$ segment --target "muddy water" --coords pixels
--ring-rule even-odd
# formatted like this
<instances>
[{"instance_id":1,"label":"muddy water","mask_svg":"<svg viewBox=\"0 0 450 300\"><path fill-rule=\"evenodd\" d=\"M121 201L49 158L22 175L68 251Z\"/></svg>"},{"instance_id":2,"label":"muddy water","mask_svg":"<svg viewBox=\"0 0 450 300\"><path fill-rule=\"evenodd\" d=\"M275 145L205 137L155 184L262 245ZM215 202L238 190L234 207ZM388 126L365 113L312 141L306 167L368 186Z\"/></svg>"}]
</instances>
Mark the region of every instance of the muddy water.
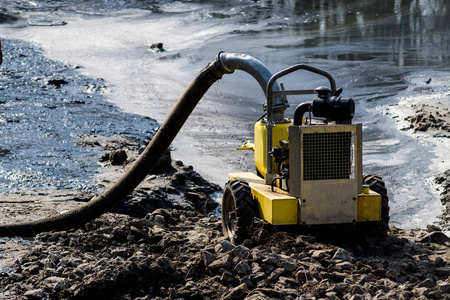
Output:
<instances>
[{"instance_id":1,"label":"muddy water","mask_svg":"<svg viewBox=\"0 0 450 300\"><path fill-rule=\"evenodd\" d=\"M379 173L386 181L390 190L392 223L404 227L422 226L434 221L440 210L439 200L430 180L439 169L446 169L447 161L437 159L436 146L432 143L423 142L397 129L397 121L389 113L389 107L398 103L399 93L403 98L414 97L408 93L411 78L417 78L425 87L428 77L439 78L446 74L449 63L449 5L444 1L343 1L208 1L61 1L6 1L4 18L9 20L0 30L0 35L10 38L18 38L38 43L50 58L70 64L84 66L78 71L87 76L104 78L109 88L103 95L126 113L152 117L161 122L197 72L215 57L219 51L246 53L260 59L274 72L296 63L303 63L326 69L336 77L338 85L344 88L344 96L352 96L357 102L357 116L355 121L364 123L365 142L364 149L365 173ZM238 71L231 75L227 75L208 92L174 143L174 156L194 166L206 177L220 184L224 182L229 171L254 169L251 154L233 150L247 139L252 139L251 129L254 121L262 114L263 93L251 77ZM283 80L286 88L314 88L326 82L303 72ZM167 51L158 53L150 52L148 46L161 41ZM289 99L291 106L311 98Z\"/></svg>"},{"instance_id":2,"label":"muddy water","mask_svg":"<svg viewBox=\"0 0 450 300\"><path fill-rule=\"evenodd\" d=\"M78 146L84 135L99 135L108 136L125 133L139 139L143 145L154 135L154 130L158 125L154 120L138 115L127 114L107 101L103 92L107 87L101 78L90 78L79 74L78 67L65 65L44 57L40 49L24 41L3 39L4 63L0 72L0 134L2 138L0 144L0 192L18 191L31 188L37 189L46 188L63 189L94 190L93 177L99 166L98 162L102 153L89 147Z\"/></svg>"}]
</instances>

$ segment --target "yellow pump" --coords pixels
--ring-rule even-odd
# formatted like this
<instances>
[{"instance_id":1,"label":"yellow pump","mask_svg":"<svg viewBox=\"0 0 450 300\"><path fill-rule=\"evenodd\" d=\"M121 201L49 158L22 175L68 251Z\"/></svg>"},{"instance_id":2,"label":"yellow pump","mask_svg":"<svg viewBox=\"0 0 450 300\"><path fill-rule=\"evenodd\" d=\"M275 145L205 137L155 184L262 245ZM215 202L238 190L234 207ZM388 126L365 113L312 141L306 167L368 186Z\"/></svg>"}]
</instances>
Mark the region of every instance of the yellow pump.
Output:
<instances>
[{"instance_id":1,"label":"yellow pump","mask_svg":"<svg viewBox=\"0 0 450 300\"><path fill-rule=\"evenodd\" d=\"M225 187L222 203L222 220L223 234L234 242L242 242L251 231L254 217L261 218L273 225L289 225L298 224L310 226L332 224L364 224L382 234L388 230L389 210L387 193L384 183L380 177L375 175L363 176L362 169L362 124L350 124L355 110L354 100L340 96L342 89L336 89L335 80L330 74L320 69L304 65L294 65L271 76L268 80L265 88L266 100L266 115L254 124L254 143L248 142L238 149L254 150L256 173L231 173ZM287 90L280 84L281 88L274 89L277 79L299 70L305 70L323 76L329 80L330 87L320 87L313 90ZM318 94L311 102L304 102L297 106L292 119L284 118L284 111L288 106L286 96L303 94ZM303 115L309 116L307 121Z\"/></svg>"},{"instance_id":2,"label":"yellow pump","mask_svg":"<svg viewBox=\"0 0 450 300\"><path fill-rule=\"evenodd\" d=\"M254 131L254 154L256 167L258 171L261 175L265 176L267 169L267 133L266 122L262 121L255 122ZM288 131L289 126L293 123L291 119L285 119L285 121L281 123L277 123L272 132L273 137L272 142L272 147L280 147L280 141L287 141L289 132ZM272 158L272 169L277 171L277 165ZM287 161L284 162L287 163Z\"/></svg>"}]
</instances>

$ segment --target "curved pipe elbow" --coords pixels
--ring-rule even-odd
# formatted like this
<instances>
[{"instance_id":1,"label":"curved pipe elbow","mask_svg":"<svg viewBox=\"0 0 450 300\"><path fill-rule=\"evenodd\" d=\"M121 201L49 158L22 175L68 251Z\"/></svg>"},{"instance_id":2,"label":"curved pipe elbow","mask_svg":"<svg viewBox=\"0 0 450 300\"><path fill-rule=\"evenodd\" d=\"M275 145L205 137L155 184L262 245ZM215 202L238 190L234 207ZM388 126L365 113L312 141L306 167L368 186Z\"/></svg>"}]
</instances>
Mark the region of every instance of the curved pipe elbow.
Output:
<instances>
[{"instance_id":1,"label":"curved pipe elbow","mask_svg":"<svg viewBox=\"0 0 450 300\"><path fill-rule=\"evenodd\" d=\"M294 118L293 125L300 125L302 124L303 116L306 112L310 111L310 110L312 107L312 102L303 102L297 106L294 112Z\"/></svg>"},{"instance_id":2,"label":"curved pipe elbow","mask_svg":"<svg viewBox=\"0 0 450 300\"><path fill-rule=\"evenodd\" d=\"M224 73L233 73L237 69L245 72L251 75L258 82L264 93L266 96L266 87L269 80L272 76L272 74L268 68L260 61L253 57L245 54L233 53L220 52L217 56L217 61L219 61L223 69ZM273 90L280 90L278 83L274 83Z\"/></svg>"}]
</instances>

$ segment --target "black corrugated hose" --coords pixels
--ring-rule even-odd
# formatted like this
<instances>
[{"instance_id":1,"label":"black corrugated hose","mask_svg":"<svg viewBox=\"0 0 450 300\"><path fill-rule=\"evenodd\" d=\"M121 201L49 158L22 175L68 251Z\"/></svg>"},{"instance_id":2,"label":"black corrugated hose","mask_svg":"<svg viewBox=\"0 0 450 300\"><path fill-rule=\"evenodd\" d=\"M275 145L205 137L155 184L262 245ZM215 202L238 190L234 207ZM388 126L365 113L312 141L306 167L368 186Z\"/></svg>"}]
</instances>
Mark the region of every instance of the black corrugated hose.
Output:
<instances>
[{"instance_id":1,"label":"black corrugated hose","mask_svg":"<svg viewBox=\"0 0 450 300\"><path fill-rule=\"evenodd\" d=\"M37 220L12 224L0 225L0 236L33 236L41 232L53 230L64 230L78 227L110 210L119 203L139 185L153 168L170 145L177 134L197 104L210 87L225 74L231 72L224 69L218 59L211 63L196 76L179 100L169 115L145 150L127 172L113 185L100 195L93 198L83 206L61 214Z\"/></svg>"}]
</instances>

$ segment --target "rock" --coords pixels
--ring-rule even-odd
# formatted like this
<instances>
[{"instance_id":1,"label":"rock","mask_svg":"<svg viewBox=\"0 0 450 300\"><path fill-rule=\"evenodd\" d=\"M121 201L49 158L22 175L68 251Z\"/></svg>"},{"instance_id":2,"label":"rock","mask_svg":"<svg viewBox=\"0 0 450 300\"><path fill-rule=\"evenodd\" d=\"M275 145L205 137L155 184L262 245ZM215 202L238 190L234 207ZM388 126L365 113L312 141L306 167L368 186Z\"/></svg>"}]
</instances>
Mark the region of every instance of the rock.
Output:
<instances>
[{"instance_id":1,"label":"rock","mask_svg":"<svg viewBox=\"0 0 450 300\"><path fill-rule=\"evenodd\" d=\"M247 288L246 284L242 284L234 288L227 293L222 297L220 298L223 300L233 300L244 299L247 295L249 292L248 288Z\"/></svg>"},{"instance_id":2,"label":"rock","mask_svg":"<svg viewBox=\"0 0 450 300\"><path fill-rule=\"evenodd\" d=\"M56 88L60 88L61 86L69 83L69 82L63 79L52 79L54 80L49 80L47 83L51 85L55 85Z\"/></svg>"},{"instance_id":3,"label":"rock","mask_svg":"<svg viewBox=\"0 0 450 300\"><path fill-rule=\"evenodd\" d=\"M220 281L226 283L230 283L235 281L236 279L234 275L230 272L225 270L222 274Z\"/></svg>"},{"instance_id":4,"label":"rock","mask_svg":"<svg viewBox=\"0 0 450 300\"><path fill-rule=\"evenodd\" d=\"M276 282L275 288L278 290L284 290L282 291L294 289L298 288L299 284L300 283L290 277L280 276L277 283ZM291 294L292 296L292 293Z\"/></svg>"},{"instance_id":5,"label":"rock","mask_svg":"<svg viewBox=\"0 0 450 300\"><path fill-rule=\"evenodd\" d=\"M240 284L244 284L243 283L247 285L247 286L250 290L254 289L254 286L251 280L250 281L250 276L248 275L241 277L239 281Z\"/></svg>"},{"instance_id":6,"label":"rock","mask_svg":"<svg viewBox=\"0 0 450 300\"><path fill-rule=\"evenodd\" d=\"M309 279L308 277L308 273L305 272L307 271L301 270L299 271L295 274L295 276L296 280L300 283L302 284L307 282L312 276L309 276Z\"/></svg>"},{"instance_id":7,"label":"rock","mask_svg":"<svg viewBox=\"0 0 450 300\"><path fill-rule=\"evenodd\" d=\"M23 295L29 299L33 299L40 300L44 298L44 293L42 289L32 289L34 290L30 290L24 293L25 294Z\"/></svg>"},{"instance_id":8,"label":"rock","mask_svg":"<svg viewBox=\"0 0 450 300\"><path fill-rule=\"evenodd\" d=\"M253 282L259 282L263 280L266 280L267 279L267 275L263 272L257 272L259 273L255 273L251 275L251 278Z\"/></svg>"},{"instance_id":9,"label":"rock","mask_svg":"<svg viewBox=\"0 0 450 300\"><path fill-rule=\"evenodd\" d=\"M254 262L253 262L251 266L251 273L255 274L261 272L262 270L261 266L258 263Z\"/></svg>"},{"instance_id":10,"label":"rock","mask_svg":"<svg viewBox=\"0 0 450 300\"><path fill-rule=\"evenodd\" d=\"M153 222L154 226L156 226L164 229L169 227L164 217L160 215L156 214L157 215L153 215L151 219L150 217L150 221Z\"/></svg>"},{"instance_id":11,"label":"rock","mask_svg":"<svg viewBox=\"0 0 450 300\"><path fill-rule=\"evenodd\" d=\"M355 259L353 255L349 252L346 250L342 248L338 248L332 258L334 260L342 260L351 262L355 261Z\"/></svg>"},{"instance_id":12,"label":"rock","mask_svg":"<svg viewBox=\"0 0 450 300\"><path fill-rule=\"evenodd\" d=\"M362 295L366 292L365 291L362 286L357 284L358 285L355 285L352 289L351 293L354 295Z\"/></svg>"},{"instance_id":13,"label":"rock","mask_svg":"<svg viewBox=\"0 0 450 300\"><path fill-rule=\"evenodd\" d=\"M115 249L110 252L111 256L114 258L120 256L120 257L124 257L124 258L128 257L128 250L125 248L118 248L120 249Z\"/></svg>"},{"instance_id":14,"label":"rock","mask_svg":"<svg viewBox=\"0 0 450 300\"><path fill-rule=\"evenodd\" d=\"M283 260L281 263L281 267L283 268L285 272L292 272L296 270L297 269L297 265L293 261Z\"/></svg>"},{"instance_id":15,"label":"rock","mask_svg":"<svg viewBox=\"0 0 450 300\"><path fill-rule=\"evenodd\" d=\"M157 215L163 216L165 220L168 219L172 219L172 217L170 213L167 209L161 208L157 208L151 213L147 216L149 217Z\"/></svg>"},{"instance_id":16,"label":"rock","mask_svg":"<svg viewBox=\"0 0 450 300\"><path fill-rule=\"evenodd\" d=\"M240 262L235 266L234 271L241 275L245 274L249 274L251 270L251 268L247 262L246 260Z\"/></svg>"},{"instance_id":17,"label":"rock","mask_svg":"<svg viewBox=\"0 0 450 300\"><path fill-rule=\"evenodd\" d=\"M174 268L173 263L171 259L167 257L159 257L156 261L156 263L160 266L163 271L168 272L173 272L174 270Z\"/></svg>"},{"instance_id":18,"label":"rock","mask_svg":"<svg viewBox=\"0 0 450 300\"><path fill-rule=\"evenodd\" d=\"M262 260L262 262L264 265L277 266L278 264L278 260L275 256L271 255L271 256Z\"/></svg>"},{"instance_id":19,"label":"rock","mask_svg":"<svg viewBox=\"0 0 450 300\"><path fill-rule=\"evenodd\" d=\"M420 287L422 288L416 288L412 291L419 296L423 296L427 298L428 298L429 295L431 291L431 289L424 287Z\"/></svg>"},{"instance_id":20,"label":"rock","mask_svg":"<svg viewBox=\"0 0 450 300\"><path fill-rule=\"evenodd\" d=\"M235 246L232 244L227 240L223 240L220 244L216 245L215 250L216 253L227 252L234 249Z\"/></svg>"},{"instance_id":21,"label":"rock","mask_svg":"<svg viewBox=\"0 0 450 300\"><path fill-rule=\"evenodd\" d=\"M445 262L441 257L437 257L436 256L435 263L437 267L441 267L445 266Z\"/></svg>"},{"instance_id":22,"label":"rock","mask_svg":"<svg viewBox=\"0 0 450 300\"><path fill-rule=\"evenodd\" d=\"M212 262L216 260L216 257L211 253L207 251L203 251L201 252L202 260L205 266L207 266L211 264Z\"/></svg>"},{"instance_id":23,"label":"rock","mask_svg":"<svg viewBox=\"0 0 450 300\"><path fill-rule=\"evenodd\" d=\"M268 279L273 282L276 282L281 275L282 274L284 273L284 269L282 268L277 268L279 269L275 269L269 276Z\"/></svg>"},{"instance_id":24,"label":"rock","mask_svg":"<svg viewBox=\"0 0 450 300\"><path fill-rule=\"evenodd\" d=\"M438 291L442 293L443 294L450 294L450 283L441 280L437 282L437 285Z\"/></svg>"},{"instance_id":25,"label":"rock","mask_svg":"<svg viewBox=\"0 0 450 300\"><path fill-rule=\"evenodd\" d=\"M118 149L120 150L114 150L109 154L108 159L112 166L113 165L123 165L125 161L126 161L128 157L126 151L122 149Z\"/></svg>"},{"instance_id":26,"label":"rock","mask_svg":"<svg viewBox=\"0 0 450 300\"><path fill-rule=\"evenodd\" d=\"M425 279L425 280L421 282L416 286L419 288L425 287L427 288L431 288L435 286L435 283L430 279Z\"/></svg>"},{"instance_id":27,"label":"rock","mask_svg":"<svg viewBox=\"0 0 450 300\"><path fill-rule=\"evenodd\" d=\"M29 272L32 275L38 274L41 269L38 264L34 265L35 264L31 265L24 269L25 272Z\"/></svg>"},{"instance_id":28,"label":"rock","mask_svg":"<svg viewBox=\"0 0 450 300\"><path fill-rule=\"evenodd\" d=\"M316 250L311 253L311 258L315 259L316 260L321 260L325 258L327 255L328 257L328 251L324 250Z\"/></svg>"},{"instance_id":29,"label":"rock","mask_svg":"<svg viewBox=\"0 0 450 300\"><path fill-rule=\"evenodd\" d=\"M214 261L210 264L208 266L209 269L221 269L219 268L228 269L230 268L232 258L231 255L228 254Z\"/></svg>"},{"instance_id":30,"label":"rock","mask_svg":"<svg viewBox=\"0 0 450 300\"><path fill-rule=\"evenodd\" d=\"M336 283L341 282L343 282L346 277L346 275L345 273L331 272L322 272L321 274L324 278L328 278L332 280L332 281Z\"/></svg>"},{"instance_id":31,"label":"rock","mask_svg":"<svg viewBox=\"0 0 450 300\"><path fill-rule=\"evenodd\" d=\"M450 237L447 236L447 235L440 231L434 231L417 240L418 242L423 243L432 243L441 244L450 243Z\"/></svg>"},{"instance_id":32,"label":"rock","mask_svg":"<svg viewBox=\"0 0 450 300\"><path fill-rule=\"evenodd\" d=\"M346 261L336 264L336 268L339 269L344 269L348 270L356 268L354 267L356 266L352 263L347 261Z\"/></svg>"},{"instance_id":33,"label":"rock","mask_svg":"<svg viewBox=\"0 0 450 300\"><path fill-rule=\"evenodd\" d=\"M437 274L439 276L443 277L450 276L450 267L446 266L442 267L439 267L434 270L435 274Z\"/></svg>"},{"instance_id":34,"label":"rock","mask_svg":"<svg viewBox=\"0 0 450 300\"><path fill-rule=\"evenodd\" d=\"M275 289L267 288L257 288L252 291L245 299L248 300L259 300L280 299L285 299L285 294L288 294L293 296L290 292L294 292L294 295L299 294L297 291L289 291L285 290L282 292Z\"/></svg>"},{"instance_id":35,"label":"rock","mask_svg":"<svg viewBox=\"0 0 450 300\"><path fill-rule=\"evenodd\" d=\"M166 50L163 47L163 43L154 43L156 44L152 44L149 48L150 51L158 53L159 52L163 52Z\"/></svg>"},{"instance_id":36,"label":"rock","mask_svg":"<svg viewBox=\"0 0 450 300\"><path fill-rule=\"evenodd\" d=\"M246 247L242 245L238 245L233 249L233 253L236 257L243 258L247 258L249 256L250 250Z\"/></svg>"},{"instance_id":37,"label":"rock","mask_svg":"<svg viewBox=\"0 0 450 300\"><path fill-rule=\"evenodd\" d=\"M69 287L61 282L57 282L53 287L54 290L63 290L68 288Z\"/></svg>"}]
</instances>

